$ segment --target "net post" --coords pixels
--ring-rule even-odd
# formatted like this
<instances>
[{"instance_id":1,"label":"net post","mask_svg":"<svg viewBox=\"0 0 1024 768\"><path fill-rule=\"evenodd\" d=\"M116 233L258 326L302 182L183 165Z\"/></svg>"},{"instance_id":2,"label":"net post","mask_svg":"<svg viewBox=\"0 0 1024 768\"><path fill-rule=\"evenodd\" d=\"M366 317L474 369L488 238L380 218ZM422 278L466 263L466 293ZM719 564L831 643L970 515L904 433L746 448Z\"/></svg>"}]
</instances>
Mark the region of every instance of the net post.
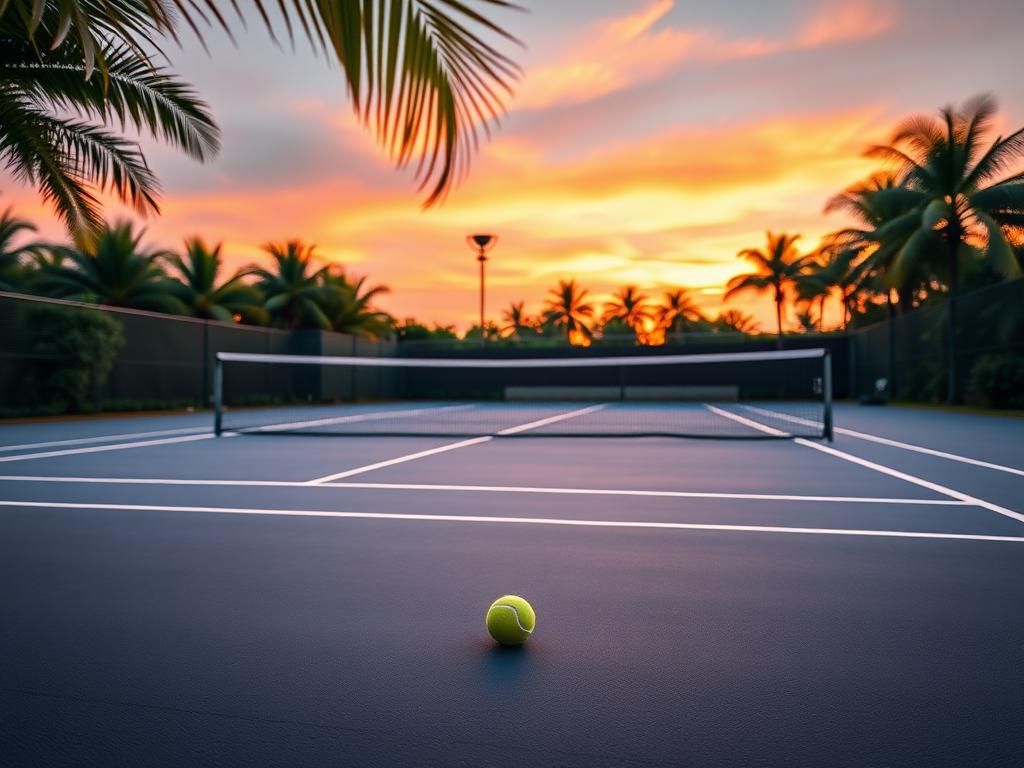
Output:
<instances>
[{"instance_id":1,"label":"net post","mask_svg":"<svg viewBox=\"0 0 1024 768\"><path fill-rule=\"evenodd\" d=\"M218 353L215 363L214 374L214 432L215 436L221 436L222 432L223 376L223 362Z\"/></svg>"},{"instance_id":2,"label":"net post","mask_svg":"<svg viewBox=\"0 0 1024 768\"><path fill-rule=\"evenodd\" d=\"M823 399L824 403L823 437L829 442L833 442L833 414L832 409L833 393L832 370L832 360L830 351L826 349L823 359Z\"/></svg>"}]
</instances>

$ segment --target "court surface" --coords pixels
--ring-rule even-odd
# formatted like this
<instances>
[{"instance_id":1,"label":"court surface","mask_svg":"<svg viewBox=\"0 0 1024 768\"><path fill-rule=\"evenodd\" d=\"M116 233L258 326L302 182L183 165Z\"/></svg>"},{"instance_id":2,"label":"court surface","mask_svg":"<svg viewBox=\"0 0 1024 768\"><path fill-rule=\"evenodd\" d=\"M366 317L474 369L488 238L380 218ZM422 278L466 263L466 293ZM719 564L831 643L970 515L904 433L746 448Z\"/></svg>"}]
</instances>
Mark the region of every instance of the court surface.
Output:
<instances>
[{"instance_id":1,"label":"court surface","mask_svg":"<svg viewBox=\"0 0 1024 768\"><path fill-rule=\"evenodd\" d=\"M837 405L835 440L543 439L212 435L207 413L0 425L0 766L1020 766L1024 753L1024 419L925 410ZM482 628L486 606L505 592L525 595L538 611L537 631L524 649L497 649ZM766 415L738 406L720 418L762 434Z\"/></svg>"}]
</instances>

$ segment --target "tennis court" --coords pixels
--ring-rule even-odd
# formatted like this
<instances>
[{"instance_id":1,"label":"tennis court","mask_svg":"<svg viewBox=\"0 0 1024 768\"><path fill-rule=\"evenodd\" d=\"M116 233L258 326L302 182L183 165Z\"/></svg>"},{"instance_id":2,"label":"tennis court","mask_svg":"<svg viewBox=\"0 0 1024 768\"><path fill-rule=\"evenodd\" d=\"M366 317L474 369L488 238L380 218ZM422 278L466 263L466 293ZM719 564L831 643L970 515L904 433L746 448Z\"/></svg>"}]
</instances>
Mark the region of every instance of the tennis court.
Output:
<instances>
[{"instance_id":1,"label":"tennis court","mask_svg":"<svg viewBox=\"0 0 1024 768\"><path fill-rule=\"evenodd\" d=\"M777 435L805 418L765 404L570 403L465 404L487 427L479 435L361 435L213 432L210 412L0 426L0 763L7 765L103 765L603 766L1018 766L1024 753L1024 609L1024 420L1009 417L836 403L834 441ZM632 407L657 423L697 416L731 436L783 438L700 440L666 437L505 439L510 428L523 438L556 422L604 433L611 416L636 423ZM521 594L538 610L538 629L524 648L499 649L482 628L487 604L506 592ZM397 419L433 418L453 402L303 410L307 422L424 408ZM295 421L295 408L262 410L282 424Z\"/></svg>"}]
</instances>

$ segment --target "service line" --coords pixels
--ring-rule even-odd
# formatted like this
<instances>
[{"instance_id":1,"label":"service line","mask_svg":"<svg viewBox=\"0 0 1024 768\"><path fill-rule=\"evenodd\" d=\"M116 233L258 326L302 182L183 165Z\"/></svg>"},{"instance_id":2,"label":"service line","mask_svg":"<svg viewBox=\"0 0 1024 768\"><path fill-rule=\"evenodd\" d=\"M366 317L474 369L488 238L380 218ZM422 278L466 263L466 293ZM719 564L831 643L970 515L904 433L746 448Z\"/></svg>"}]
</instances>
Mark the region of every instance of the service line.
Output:
<instances>
[{"instance_id":1,"label":"service line","mask_svg":"<svg viewBox=\"0 0 1024 768\"><path fill-rule=\"evenodd\" d=\"M0 477L0 482L13 482L118 485L254 487L351 489L440 492L458 492L512 494L563 495L712 499L751 501L775 501L930 506L970 506L969 502L944 498L936 499L746 493L662 490L482 485L352 482L328 482L312 485L307 481L240 480L84 477L64 477L8 475Z\"/></svg>"},{"instance_id":2,"label":"service line","mask_svg":"<svg viewBox=\"0 0 1024 768\"><path fill-rule=\"evenodd\" d=\"M221 507L48 502L0 501L0 507L119 511L295 517L404 521L424 523L495 524L620 529L638 529L830 536L971 541L1023 544L1024 537L1019 537L958 533L941 533L887 530L822 528L632 521L579 520L553 518L525 518L513 517L364 512Z\"/></svg>"}]
</instances>

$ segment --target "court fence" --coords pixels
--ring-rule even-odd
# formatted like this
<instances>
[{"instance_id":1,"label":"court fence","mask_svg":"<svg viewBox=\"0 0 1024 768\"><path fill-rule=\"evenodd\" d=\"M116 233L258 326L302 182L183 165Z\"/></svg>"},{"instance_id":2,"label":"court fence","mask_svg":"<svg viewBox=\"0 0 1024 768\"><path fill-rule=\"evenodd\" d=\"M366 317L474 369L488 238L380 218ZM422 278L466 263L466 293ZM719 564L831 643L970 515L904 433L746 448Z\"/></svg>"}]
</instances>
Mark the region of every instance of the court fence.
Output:
<instances>
[{"instance_id":1,"label":"court fence","mask_svg":"<svg viewBox=\"0 0 1024 768\"><path fill-rule=\"evenodd\" d=\"M0 417L102 410L106 411L206 407L212 405L214 360L218 352L250 352L284 354L319 354L367 356L394 355L395 342L367 340L344 334L321 331L288 331L0 292ZM239 377L227 384L236 400L257 403L266 388L258 381Z\"/></svg>"},{"instance_id":2,"label":"court fence","mask_svg":"<svg viewBox=\"0 0 1024 768\"><path fill-rule=\"evenodd\" d=\"M943 402L947 395L948 301L941 301L901 314L895 313L887 320L850 333L850 368L853 373L853 392L862 399L888 399L918 402ZM1024 277L958 295L955 367L958 399L986 407L1024 408Z\"/></svg>"},{"instance_id":3,"label":"court fence","mask_svg":"<svg viewBox=\"0 0 1024 768\"><path fill-rule=\"evenodd\" d=\"M772 351L776 341L769 337L678 338L658 347L606 343L585 348L560 346L526 348L512 344L442 344L369 340L327 331L288 331L0 292L0 417L101 410L135 410L212 406L214 361L218 352L376 357L569 358ZM888 399L915 401L942 401L945 395L946 303L938 302L851 333L796 334L785 337L785 349L826 348L831 352L835 398ZM957 368L961 397L983 406L1024 408L1024 278L960 295ZM389 395L396 384L384 369L353 370L309 369L290 372L287 382L266 382L260 376L281 376L281 372L253 372L227 379L224 392L236 403L264 404L267 391L284 392L293 400L366 399Z\"/></svg>"}]
</instances>

